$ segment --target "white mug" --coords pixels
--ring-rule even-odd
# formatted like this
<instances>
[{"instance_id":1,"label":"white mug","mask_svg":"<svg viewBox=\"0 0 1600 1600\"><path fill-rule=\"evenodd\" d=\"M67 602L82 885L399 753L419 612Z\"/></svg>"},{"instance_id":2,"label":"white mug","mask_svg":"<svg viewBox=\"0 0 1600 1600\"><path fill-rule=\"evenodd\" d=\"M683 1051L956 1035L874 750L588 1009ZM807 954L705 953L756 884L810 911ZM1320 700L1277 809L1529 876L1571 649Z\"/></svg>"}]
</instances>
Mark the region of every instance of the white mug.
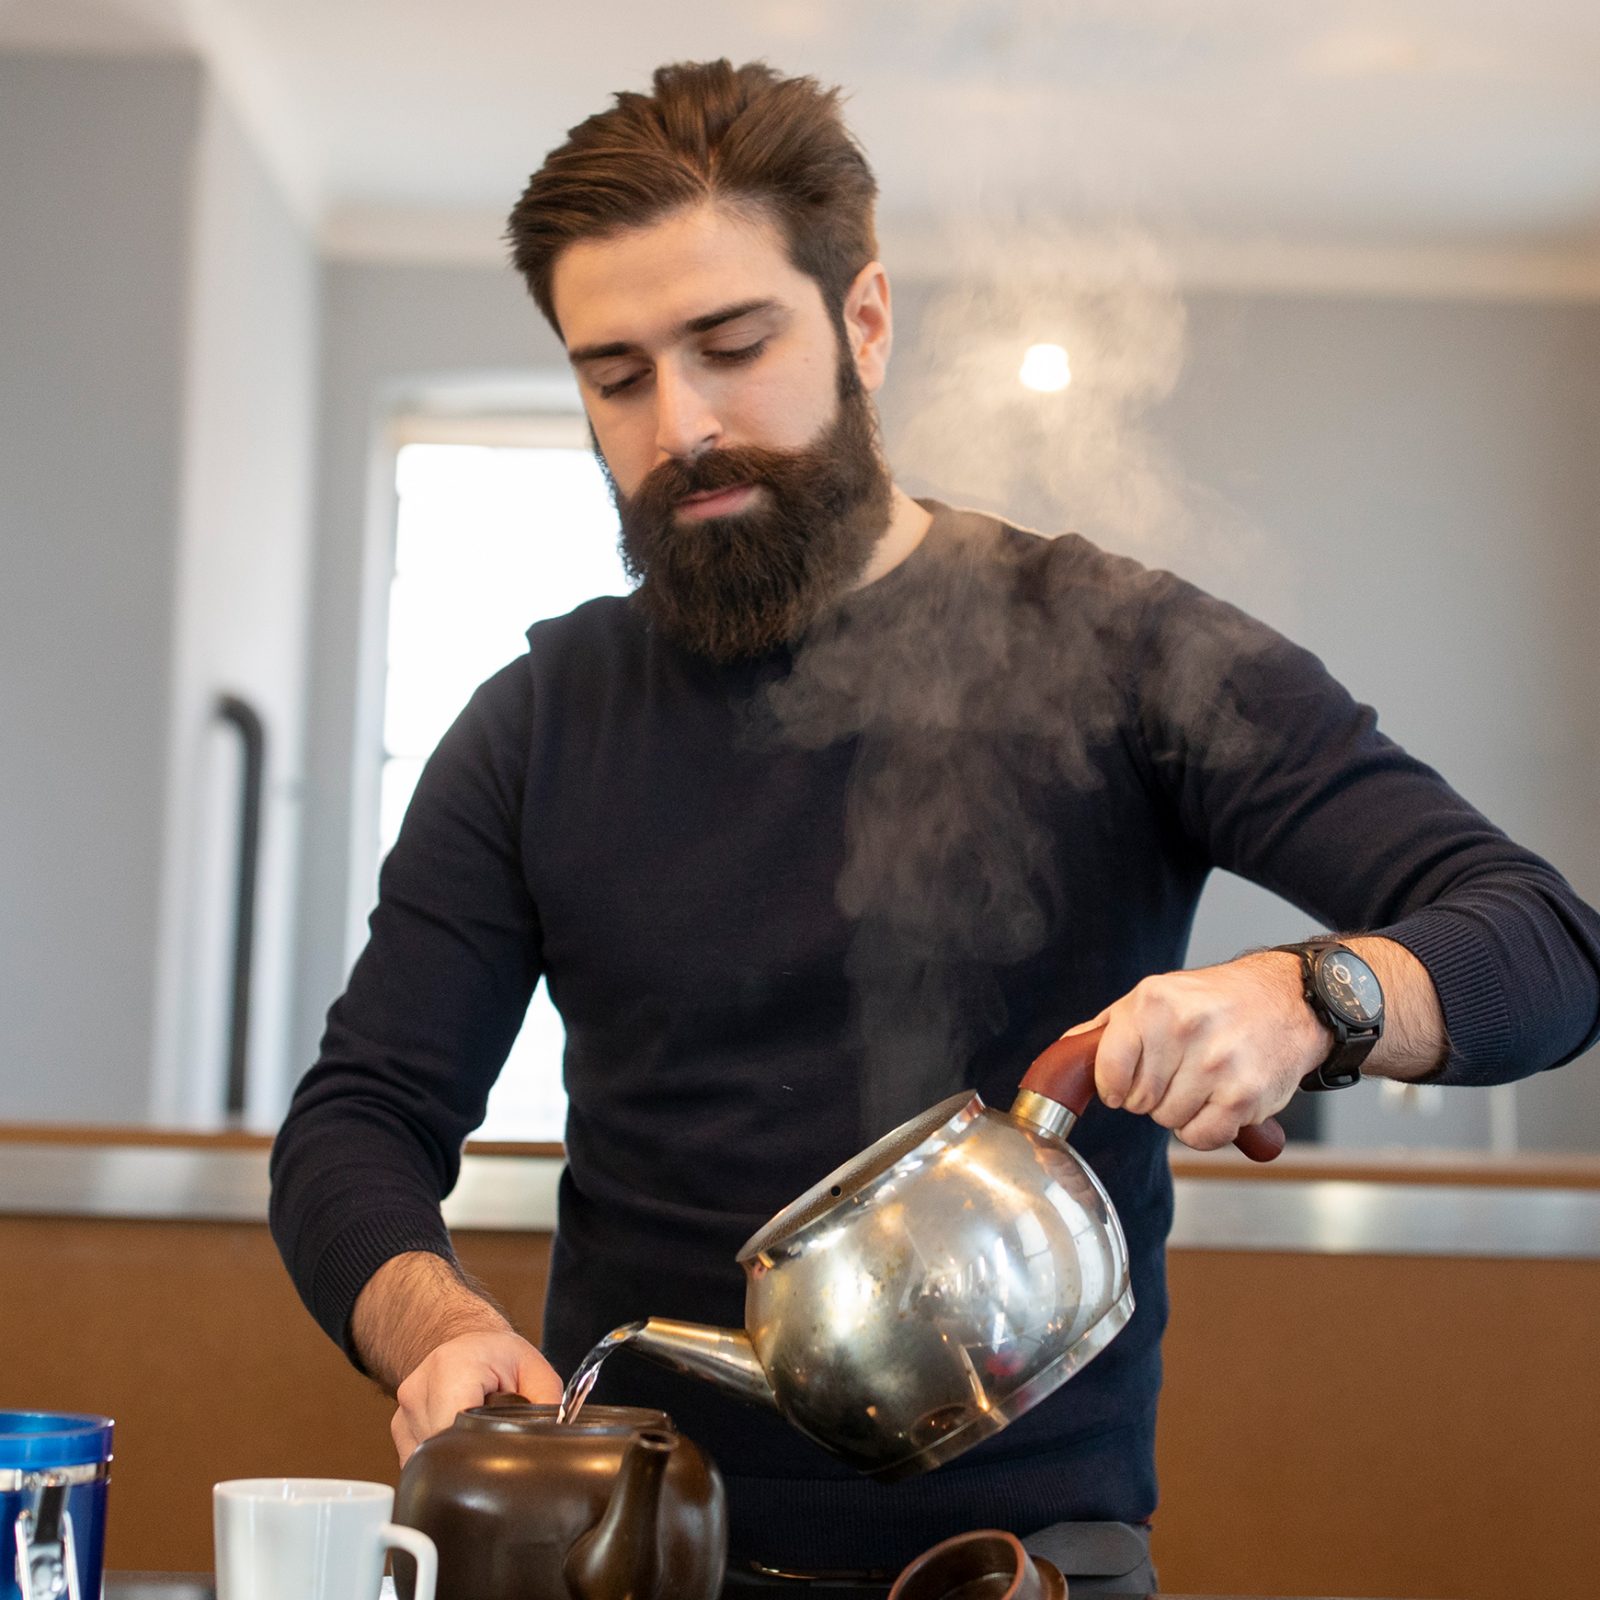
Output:
<instances>
[{"instance_id":1,"label":"white mug","mask_svg":"<svg viewBox=\"0 0 1600 1600\"><path fill-rule=\"evenodd\" d=\"M408 1551L417 1564L416 1600L434 1600L437 1565L436 1545L424 1532L390 1522L395 1491L383 1484L340 1479L266 1478L218 1482L213 1495L217 1600L378 1600L387 1550L393 1546Z\"/></svg>"}]
</instances>

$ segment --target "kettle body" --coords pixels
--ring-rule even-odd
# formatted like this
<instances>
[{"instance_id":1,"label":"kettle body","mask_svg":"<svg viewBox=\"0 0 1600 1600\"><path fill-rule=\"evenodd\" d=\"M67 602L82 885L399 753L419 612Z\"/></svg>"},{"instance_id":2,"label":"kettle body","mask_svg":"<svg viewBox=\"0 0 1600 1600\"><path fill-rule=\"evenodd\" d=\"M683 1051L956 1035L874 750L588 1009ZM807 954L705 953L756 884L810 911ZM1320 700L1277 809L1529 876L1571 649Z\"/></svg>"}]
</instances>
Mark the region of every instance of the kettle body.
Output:
<instances>
[{"instance_id":1,"label":"kettle body","mask_svg":"<svg viewBox=\"0 0 1600 1600\"><path fill-rule=\"evenodd\" d=\"M634 1351L774 1405L794 1426L865 1473L889 1482L937 1466L999 1430L1071 1377L1125 1326L1133 1311L1126 1240L1100 1181L1058 1135L963 1092L891 1132L792 1202L749 1240L738 1256L746 1276L746 1328L715 1330L650 1318L629 1342Z\"/></svg>"},{"instance_id":2,"label":"kettle body","mask_svg":"<svg viewBox=\"0 0 1600 1600\"><path fill-rule=\"evenodd\" d=\"M872 1147L782 1211L743 1247L747 1331L781 1408L795 1425L875 1476L891 1479L938 1465L1000 1429L1070 1378L1120 1331L1134 1311L1125 1238L1105 1190L1067 1145L966 1093L942 1103Z\"/></svg>"}]
</instances>

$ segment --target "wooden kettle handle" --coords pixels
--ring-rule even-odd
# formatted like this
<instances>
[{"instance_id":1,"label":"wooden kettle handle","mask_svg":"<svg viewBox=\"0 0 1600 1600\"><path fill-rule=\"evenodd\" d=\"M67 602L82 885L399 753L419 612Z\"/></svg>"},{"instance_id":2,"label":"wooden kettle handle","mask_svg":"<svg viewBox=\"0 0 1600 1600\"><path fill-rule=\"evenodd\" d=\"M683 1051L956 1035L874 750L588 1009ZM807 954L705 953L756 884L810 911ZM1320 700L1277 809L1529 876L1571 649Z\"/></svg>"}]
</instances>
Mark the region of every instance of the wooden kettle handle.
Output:
<instances>
[{"instance_id":1,"label":"wooden kettle handle","mask_svg":"<svg viewBox=\"0 0 1600 1600\"><path fill-rule=\"evenodd\" d=\"M1057 1102L1080 1117L1094 1095L1094 1066L1099 1043L1104 1031L1103 1027L1060 1037L1039 1054L1024 1075L1019 1086ZM1273 1160L1282 1152L1287 1138L1280 1123L1272 1116L1259 1123L1241 1128L1232 1143L1248 1158L1259 1163Z\"/></svg>"}]
</instances>

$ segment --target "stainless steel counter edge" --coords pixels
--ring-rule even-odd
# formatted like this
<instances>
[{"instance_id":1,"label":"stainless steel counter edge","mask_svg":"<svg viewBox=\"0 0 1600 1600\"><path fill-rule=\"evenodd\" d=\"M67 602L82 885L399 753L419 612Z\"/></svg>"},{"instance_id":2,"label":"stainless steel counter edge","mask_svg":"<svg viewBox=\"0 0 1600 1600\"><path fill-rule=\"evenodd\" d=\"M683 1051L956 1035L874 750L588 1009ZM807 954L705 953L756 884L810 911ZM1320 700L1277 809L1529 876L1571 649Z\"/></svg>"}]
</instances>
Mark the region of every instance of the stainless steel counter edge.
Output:
<instances>
[{"instance_id":1,"label":"stainless steel counter edge","mask_svg":"<svg viewBox=\"0 0 1600 1600\"><path fill-rule=\"evenodd\" d=\"M1173 1248L1192 1249L1600 1260L1600 1190L1309 1179L1266 1182L1207 1177L1177 1179ZM0 1147L0 1215L204 1222L264 1222L268 1203L267 1158L265 1151L10 1144ZM464 1158L460 1183L443 1208L454 1229L547 1231L555 1224L558 1159L471 1155Z\"/></svg>"}]
</instances>

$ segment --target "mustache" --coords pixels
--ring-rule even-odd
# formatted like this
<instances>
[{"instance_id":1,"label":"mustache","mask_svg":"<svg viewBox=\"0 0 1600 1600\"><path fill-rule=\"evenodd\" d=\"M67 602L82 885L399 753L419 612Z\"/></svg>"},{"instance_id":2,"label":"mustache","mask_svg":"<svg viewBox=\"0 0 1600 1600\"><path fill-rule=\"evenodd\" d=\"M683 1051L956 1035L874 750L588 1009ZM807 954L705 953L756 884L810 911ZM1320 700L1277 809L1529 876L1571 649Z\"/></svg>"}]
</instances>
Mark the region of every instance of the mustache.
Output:
<instances>
[{"instance_id":1,"label":"mustache","mask_svg":"<svg viewBox=\"0 0 1600 1600\"><path fill-rule=\"evenodd\" d=\"M628 499L636 505L668 510L690 495L713 492L751 483L772 487L775 479L780 479L791 460L782 453L749 446L719 447L689 461L673 457L656 465Z\"/></svg>"}]
</instances>

